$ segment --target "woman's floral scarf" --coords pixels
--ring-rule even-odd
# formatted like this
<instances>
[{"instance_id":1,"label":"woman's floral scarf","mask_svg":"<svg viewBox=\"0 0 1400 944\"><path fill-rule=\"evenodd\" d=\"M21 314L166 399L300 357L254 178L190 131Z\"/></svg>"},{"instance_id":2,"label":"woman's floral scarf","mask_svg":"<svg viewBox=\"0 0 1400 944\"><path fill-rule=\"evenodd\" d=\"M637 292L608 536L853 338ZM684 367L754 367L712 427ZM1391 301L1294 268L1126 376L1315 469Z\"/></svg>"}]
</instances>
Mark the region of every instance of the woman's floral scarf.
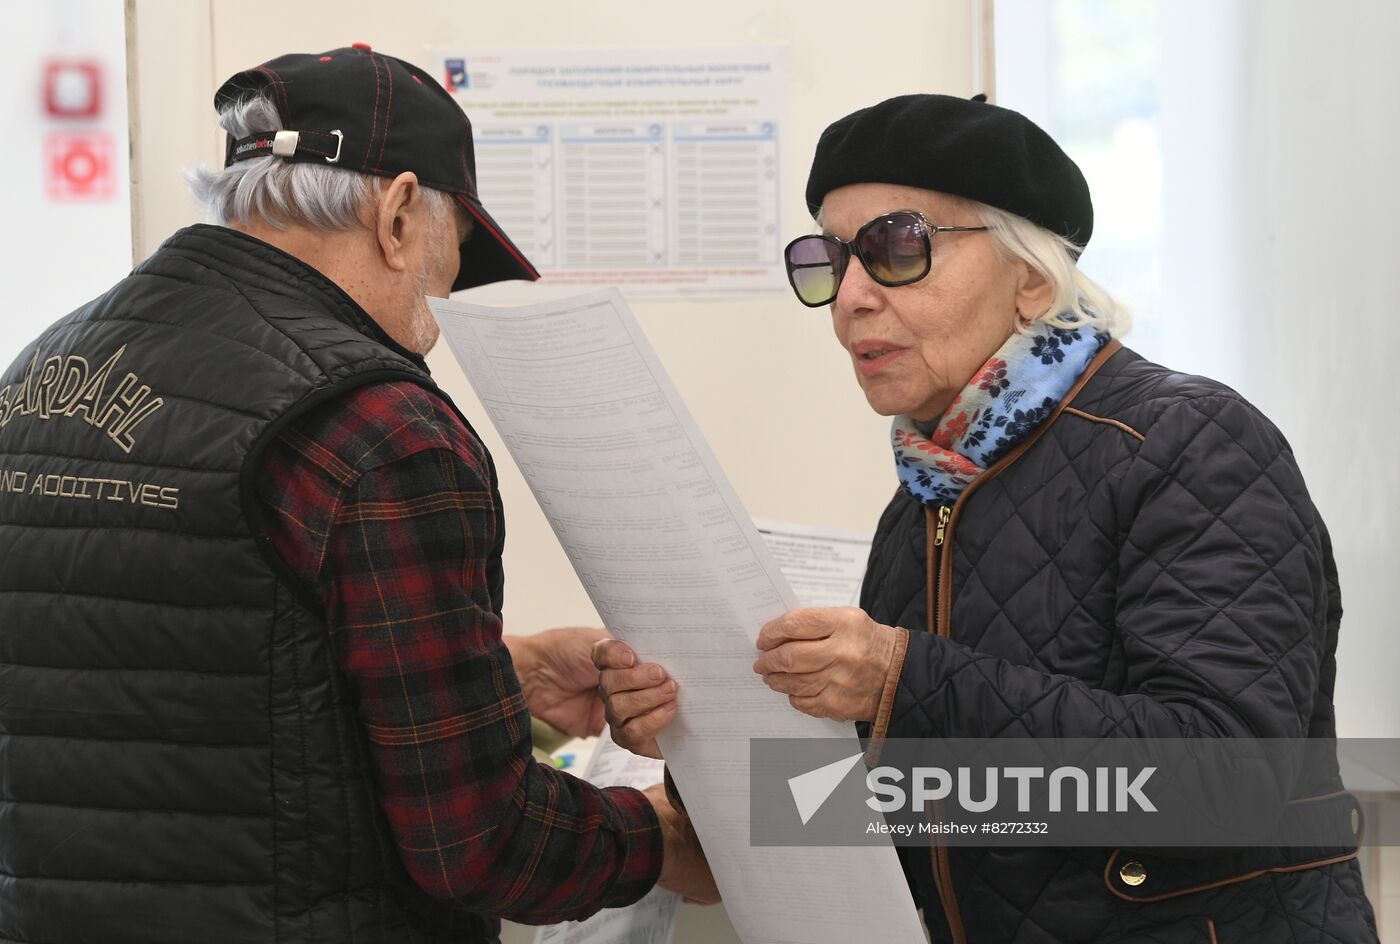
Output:
<instances>
[{"instance_id":1,"label":"woman's floral scarf","mask_svg":"<svg viewBox=\"0 0 1400 944\"><path fill-rule=\"evenodd\" d=\"M922 433L907 415L896 416L891 429L897 472L904 487L926 505L951 505L966 486L1043 422L1073 385L1108 338L1079 329L1061 329L1037 321L1026 333L1015 333L974 375L969 383L953 401L929 436Z\"/></svg>"}]
</instances>

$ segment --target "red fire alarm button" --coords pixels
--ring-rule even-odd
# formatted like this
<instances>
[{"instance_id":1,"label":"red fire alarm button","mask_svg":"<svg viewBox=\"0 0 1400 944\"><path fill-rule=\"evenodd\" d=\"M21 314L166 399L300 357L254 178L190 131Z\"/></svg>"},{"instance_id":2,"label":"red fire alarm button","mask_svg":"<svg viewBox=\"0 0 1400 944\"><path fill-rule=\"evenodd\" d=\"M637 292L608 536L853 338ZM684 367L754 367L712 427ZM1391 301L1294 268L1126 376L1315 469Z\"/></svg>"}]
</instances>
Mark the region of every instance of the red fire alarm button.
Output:
<instances>
[{"instance_id":1,"label":"red fire alarm button","mask_svg":"<svg viewBox=\"0 0 1400 944\"><path fill-rule=\"evenodd\" d=\"M111 200L115 194L115 162L111 135L105 132L52 132L46 138L46 191L50 200L62 202L86 202Z\"/></svg>"},{"instance_id":2,"label":"red fire alarm button","mask_svg":"<svg viewBox=\"0 0 1400 944\"><path fill-rule=\"evenodd\" d=\"M51 116L61 118L91 118L100 115L102 104L102 72L99 64L92 61L55 60L46 64L44 70L44 103L47 113Z\"/></svg>"}]
</instances>

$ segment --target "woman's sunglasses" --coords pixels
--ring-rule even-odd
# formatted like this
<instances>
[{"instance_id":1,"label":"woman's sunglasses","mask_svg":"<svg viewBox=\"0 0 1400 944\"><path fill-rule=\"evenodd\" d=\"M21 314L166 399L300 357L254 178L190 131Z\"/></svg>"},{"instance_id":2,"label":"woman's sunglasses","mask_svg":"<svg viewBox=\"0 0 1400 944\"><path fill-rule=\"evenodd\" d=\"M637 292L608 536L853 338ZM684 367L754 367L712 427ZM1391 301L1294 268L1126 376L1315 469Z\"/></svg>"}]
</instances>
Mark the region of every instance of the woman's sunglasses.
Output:
<instances>
[{"instance_id":1,"label":"woman's sunglasses","mask_svg":"<svg viewBox=\"0 0 1400 944\"><path fill-rule=\"evenodd\" d=\"M834 301L852 255L856 256L874 281L888 288L914 283L928 275L931 267L931 240L938 233L988 230L986 226L936 226L916 211L897 211L876 218L863 225L848 244L833 235L809 235L796 238L785 248L785 262L788 278L799 300L808 307L825 306Z\"/></svg>"}]
</instances>

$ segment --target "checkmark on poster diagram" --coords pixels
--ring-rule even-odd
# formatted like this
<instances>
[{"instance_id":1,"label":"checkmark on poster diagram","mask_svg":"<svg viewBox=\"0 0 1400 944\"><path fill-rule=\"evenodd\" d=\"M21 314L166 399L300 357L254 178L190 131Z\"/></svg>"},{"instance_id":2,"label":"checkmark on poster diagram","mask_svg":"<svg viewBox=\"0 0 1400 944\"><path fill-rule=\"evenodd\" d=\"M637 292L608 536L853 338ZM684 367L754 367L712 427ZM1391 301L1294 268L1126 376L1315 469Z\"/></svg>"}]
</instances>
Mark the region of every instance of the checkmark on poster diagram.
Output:
<instances>
[{"instance_id":1,"label":"checkmark on poster diagram","mask_svg":"<svg viewBox=\"0 0 1400 944\"><path fill-rule=\"evenodd\" d=\"M806 825L832 794L851 770L863 757L863 753L857 753L843 759L789 779L788 784L801 819L802 824Z\"/></svg>"}]
</instances>

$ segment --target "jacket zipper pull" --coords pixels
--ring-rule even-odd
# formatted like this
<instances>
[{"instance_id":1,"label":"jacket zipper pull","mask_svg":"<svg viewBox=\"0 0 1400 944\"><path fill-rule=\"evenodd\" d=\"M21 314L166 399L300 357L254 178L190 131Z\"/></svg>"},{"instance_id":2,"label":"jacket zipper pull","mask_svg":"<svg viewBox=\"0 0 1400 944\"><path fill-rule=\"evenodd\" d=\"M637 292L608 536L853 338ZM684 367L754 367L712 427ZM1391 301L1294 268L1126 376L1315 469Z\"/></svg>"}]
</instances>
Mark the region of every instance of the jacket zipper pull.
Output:
<instances>
[{"instance_id":1,"label":"jacket zipper pull","mask_svg":"<svg viewBox=\"0 0 1400 944\"><path fill-rule=\"evenodd\" d=\"M950 507L946 505L941 505L938 511L937 526L934 539L934 547L942 546L944 542L947 525L951 516L951 511Z\"/></svg>"}]
</instances>

